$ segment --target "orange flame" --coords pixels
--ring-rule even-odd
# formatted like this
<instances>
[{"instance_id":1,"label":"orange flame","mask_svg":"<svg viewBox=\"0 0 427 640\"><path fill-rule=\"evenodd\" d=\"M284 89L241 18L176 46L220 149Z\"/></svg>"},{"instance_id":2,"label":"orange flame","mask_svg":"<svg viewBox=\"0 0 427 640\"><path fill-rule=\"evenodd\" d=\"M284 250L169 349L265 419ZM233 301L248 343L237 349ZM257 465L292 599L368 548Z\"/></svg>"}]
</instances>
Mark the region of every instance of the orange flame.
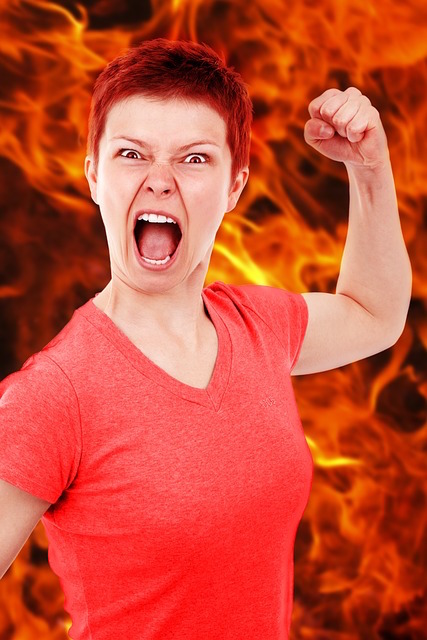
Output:
<instances>
[{"instance_id":1,"label":"orange flame","mask_svg":"<svg viewBox=\"0 0 427 640\"><path fill-rule=\"evenodd\" d=\"M363 2L356 0L303 0L291 4L278 0L155 0L123 9L119 0L99 0L85 5L68 1L61 5L43 0L9 0L1 9L2 126L0 132L3 175L1 237L5 283L0 286L0 297L6 309L3 377L19 368L27 357L44 346L66 324L74 310L109 281L109 260L102 221L90 198L83 171L90 93L95 78L106 63L135 42L158 36L207 42L240 71L249 85L255 108L250 179L236 210L226 216L217 237L207 281L268 284L299 292L310 290L334 292L347 229L348 187L345 168L315 153L303 140L308 102L328 88L358 86L379 110L388 136L404 234L413 267L413 300L405 333L391 350L334 371L294 378L295 393L316 468L312 494L297 535L292 636L293 640L414 639L425 637L426 582L426 433L424 405L427 387L422 375L427 332L421 313L426 295L426 253L423 247L422 208L426 187L426 87L427 22L423 0ZM70 626L58 580L47 564L47 540L40 522L0 584L0 637L64 639Z\"/></svg>"}]
</instances>

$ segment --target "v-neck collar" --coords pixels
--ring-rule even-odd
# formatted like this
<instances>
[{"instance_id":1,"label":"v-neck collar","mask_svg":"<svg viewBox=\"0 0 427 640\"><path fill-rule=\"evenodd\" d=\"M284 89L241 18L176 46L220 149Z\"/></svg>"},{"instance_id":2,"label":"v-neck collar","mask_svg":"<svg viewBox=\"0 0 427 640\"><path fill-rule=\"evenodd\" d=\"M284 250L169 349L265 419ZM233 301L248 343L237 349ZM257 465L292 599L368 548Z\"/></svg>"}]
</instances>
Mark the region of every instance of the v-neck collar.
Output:
<instances>
[{"instance_id":1,"label":"v-neck collar","mask_svg":"<svg viewBox=\"0 0 427 640\"><path fill-rule=\"evenodd\" d=\"M109 316L96 306L93 302L98 293L78 309L86 318L93 325L127 358L138 371L163 387L165 391L170 392L184 399L218 411L230 378L232 359L232 345L229 331L224 321L209 298L208 291L206 287L201 293L205 308L214 325L218 339L218 351L212 375L207 387L203 389L188 385L173 377L147 357L113 321Z\"/></svg>"}]
</instances>

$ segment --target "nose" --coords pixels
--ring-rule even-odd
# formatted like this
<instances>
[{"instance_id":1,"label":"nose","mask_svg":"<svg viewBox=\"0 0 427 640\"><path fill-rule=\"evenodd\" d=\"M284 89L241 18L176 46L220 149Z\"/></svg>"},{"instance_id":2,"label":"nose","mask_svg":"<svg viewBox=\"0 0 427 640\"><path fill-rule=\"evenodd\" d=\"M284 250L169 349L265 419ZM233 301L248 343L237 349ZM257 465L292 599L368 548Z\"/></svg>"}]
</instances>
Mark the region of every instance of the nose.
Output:
<instances>
[{"instance_id":1,"label":"nose","mask_svg":"<svg viewBox=\"0 0 427 640\"><path fill-rule=\"evenodd\" d=\"M156 162L157 163L151 163L144 182L144 189L152 193L157 196L166 195L170 195L175 189L175 183L171 168L169 164Z\"/></svg>"}]
</instances>

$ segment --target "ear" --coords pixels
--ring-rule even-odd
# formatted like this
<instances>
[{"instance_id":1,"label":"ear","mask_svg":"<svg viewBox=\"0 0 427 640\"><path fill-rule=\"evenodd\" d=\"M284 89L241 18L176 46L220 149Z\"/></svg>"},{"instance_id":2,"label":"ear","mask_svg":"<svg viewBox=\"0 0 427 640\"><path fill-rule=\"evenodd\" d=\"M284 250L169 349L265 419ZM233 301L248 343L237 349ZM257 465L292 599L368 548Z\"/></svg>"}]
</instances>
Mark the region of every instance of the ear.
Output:
<instances>
[{"instance_id":1,"label":"ear","mask_svg":"<svg viewBox=\"0 0 427 640\"><path fill-rule=\"evenodd\" d=\"M97 200L97 176L96 172L94 168L94 162L92 156L86 156L84 168L86 177L89 185L92 200L97 204L99 204Z\"/></svg>"},{"instance_id":2,"label":"ear","mask_svg":"<svg viewBox=\"0 0 427 640\"><path fill-rule=\"evenodd\" d=\"M234 209L245 186L249 176L249 168L245 167L240 171L231 187L228 195L227 208L225 213L229 212Z\"/></svg>"}]
</instances>

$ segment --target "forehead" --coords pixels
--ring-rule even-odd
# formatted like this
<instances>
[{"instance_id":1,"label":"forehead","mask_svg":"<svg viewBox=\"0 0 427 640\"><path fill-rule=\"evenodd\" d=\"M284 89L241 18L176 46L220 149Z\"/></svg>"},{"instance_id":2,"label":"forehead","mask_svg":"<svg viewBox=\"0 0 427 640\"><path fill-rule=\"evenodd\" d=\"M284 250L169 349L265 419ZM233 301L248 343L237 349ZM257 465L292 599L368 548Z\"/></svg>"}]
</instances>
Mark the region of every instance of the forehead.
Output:
<instances>
[{"instance_id":1,"label":"forehead","mask_svg":"<svg viewBox=\"0 0 427 640\"><path fill-rule=\"evenodd\" d=\"M161 99L138 95L117 102L112 106L107 114L103 138L108 142L117 136L138 138L142 139L154 147L166 141L172 145L184 142L190 137L196 139L210 139L221 147L226 147L227 126L224 119L216 110L204 102L185 99Z\"/></svg>"}]
</instances>

